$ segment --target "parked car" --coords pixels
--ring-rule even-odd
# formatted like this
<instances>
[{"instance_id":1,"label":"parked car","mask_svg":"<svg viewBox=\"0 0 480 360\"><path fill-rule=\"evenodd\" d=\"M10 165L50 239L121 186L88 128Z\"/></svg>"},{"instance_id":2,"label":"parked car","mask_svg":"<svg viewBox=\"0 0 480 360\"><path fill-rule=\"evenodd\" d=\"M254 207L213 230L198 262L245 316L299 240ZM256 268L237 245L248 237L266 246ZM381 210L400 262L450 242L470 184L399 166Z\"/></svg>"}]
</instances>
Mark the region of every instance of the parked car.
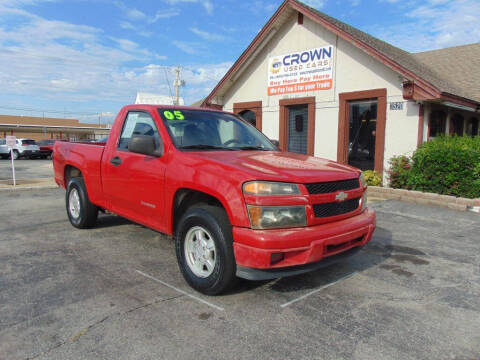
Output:
<instances>
[{"instance_id":1,"label":"parked car","mask_svg":"<svg viewBox=\"0 0 480 360\"><path fill-rule=\"evenodd\" d=\"M4 159L7 158L9 158L10 154L10 150L8 146L6 144L6 140L4 139L0 139L0 157Z\"/></svg>"},{"instance_id":2,"label":"parked car","mask_svg":"<svg viewBox=\"0 0 480 360\"><path fill-rule=\"evenodd\" d=\"M56 140L50 139L46 140L41 140L37 142L37 144L40 148L40 157L45 158L51 158L53 153L53 148L55 141Z\"/></svg>"},{"instance_id":3,"label":"parked car","mask_svg":"<svg viewBox=\"0 0 480 360\"><path fill-rule=\"evenodd\" d=\"M365 180L358 169L332 161L294 153L281 152L258 130L234 114L216 110L183 107L144 105L131 105L123 108L117 116L106 144L54 143L54 163L55 181L66 189L66 211L71 224L77 228L89 228L95 225L99 210L107 210L161 232L174 236L177 260L185 280L196 290L209 295L218 294L233 286L237 277L253 280L270 279L298 274L320 268L353 254L370 240L376 226L376 214L367 205Z\"/></svg>"},{"instance_id":4,"label":"parked car","mask_svg":"<svg viewBox=\"0 0 480 360\"><path fill-rule=\"evenodd\" d=\"M53 151L54 145L56 141L67 141L69 140L62 139L58 140L52 139L47 139L45 140L41 140L37 142L37 146L38 144L40 148L40 157L43 158L49 158L49 159L53 158Z\"/></svg>"},{"instance_id":5,"label":"parked car","mask_svg":"<svg viewBox=\"0 0 480 360\"><path fill-rule=\"evenodd\" d=\"M36 158L40 157L40 148L33 139L28 139L22 138L20 139L16 139L16 144L13 150L13 159L17 159L21 157L28 158Z\"/></svg>"}]
</instances>

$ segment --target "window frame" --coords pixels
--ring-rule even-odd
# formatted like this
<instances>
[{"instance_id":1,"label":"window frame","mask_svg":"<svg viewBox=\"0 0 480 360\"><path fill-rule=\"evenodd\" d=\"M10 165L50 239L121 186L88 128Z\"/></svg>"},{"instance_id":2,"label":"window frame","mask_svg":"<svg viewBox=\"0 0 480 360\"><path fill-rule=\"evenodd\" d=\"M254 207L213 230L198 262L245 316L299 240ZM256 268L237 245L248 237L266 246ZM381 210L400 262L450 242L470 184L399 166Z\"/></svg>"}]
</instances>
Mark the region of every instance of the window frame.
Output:
<instances>
[{"instance_id":1,"label":"window frame","mask_svg":"<svg viewBox=\"0 0 480 360\"><path fill-rule=\"evenodd\" d=\"M146 114L150 116L154 125L159 136L159 147L163 145L163 141L158 125L155 120L154 116L148 111L142 110L129 110L125 116L123 122L121 130L117 139L116 144L115 150L124 152L133 153L128 148L124 149L119 147L119 145L123 132L125 128L126 122L130 113L142 113Z\"/></svg>"}]
</instances>

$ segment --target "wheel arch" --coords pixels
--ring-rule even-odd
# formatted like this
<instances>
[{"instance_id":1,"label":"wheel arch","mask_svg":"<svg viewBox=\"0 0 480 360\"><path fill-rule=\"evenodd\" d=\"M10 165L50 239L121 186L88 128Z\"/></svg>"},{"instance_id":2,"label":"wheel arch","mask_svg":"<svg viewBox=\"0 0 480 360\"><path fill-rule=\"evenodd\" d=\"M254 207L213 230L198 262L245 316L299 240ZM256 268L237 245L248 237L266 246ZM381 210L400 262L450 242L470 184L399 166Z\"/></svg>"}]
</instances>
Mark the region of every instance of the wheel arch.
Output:
<instances>
[{"instance_id":1,"label":"wheel arch","mask_svg":"<svg viewBox=\"0 0 480 360\"><path fill-rule=\"evenodd\" d=\"M196 204L203 203L221 208L225 211L230 222L232 225L232 218L230 210L223 199L219 196L190 188L184 188L179 188L175 193L173 199L171 211L171 219L169 228L172 234L175 234L177 226L182 216L188 208Z\"/></svg>"}]
</instances>

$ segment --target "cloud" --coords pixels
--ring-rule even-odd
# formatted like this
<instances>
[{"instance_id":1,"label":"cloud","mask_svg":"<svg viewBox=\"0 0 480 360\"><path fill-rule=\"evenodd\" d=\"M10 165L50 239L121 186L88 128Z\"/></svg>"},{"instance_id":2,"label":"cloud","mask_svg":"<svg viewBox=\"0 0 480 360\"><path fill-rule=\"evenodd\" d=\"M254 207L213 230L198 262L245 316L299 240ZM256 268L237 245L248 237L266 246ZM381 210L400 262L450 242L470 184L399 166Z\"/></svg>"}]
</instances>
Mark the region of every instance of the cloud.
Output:
<instances>
[{"instance_id":1,"label":"cloud","mask_svg":"<svg viewBox=\"0 0 480 360\"><path fill-rule=\"evenodd\" d=\"M174 5L182 3L200 3L204 8L209 15L212 15L214 11L214 6L211 0L163 0L167 3L171 5Z\"/></svg>"},{"instance_id":2,"label":"cloud","mask_svg":"<svg viewBox=\"0 0 480 360\"><path fill-rule=\"evenodd\" d=\"M204 44L196 42L191 42L185 41L175 40L171 43L175 46L184 52L191 55L199 54L205 51L206 47Z\"/></svg>"},{"instance_id":3,"label":"cloud","mask_svg":"<svg viewBox=\"0 0 480 360\"><path fill-rule=\"evenodd\" d=\"M209 41L221 41L225 40L225 36L219 34L207 32L208 31L203 31L195 27L191 27L193 28L190 28L190 31L202 38Z\"/></svg>"},{"instance_id":4,"label":"cloud","mask_svg":"<svg viewBox=\"0 0 480 360\"><path fill-rule=\"evenodd\" d=\"M480 22L477 14L480 14L480 2L477 0L459 0L455 1L437 0L429 0L410 8L406 13L406 19L401 23L384 26L371 26L365 30L399 47L412 52L429 50L477 42L480 42Z\"/></svg>"},{"instance_id":5,"label":"cloud","mask_svg":"<svg viewBox=\"0 0 480 360\"><path fill-rule=\"evenodd\" d=\"M305 0L304 3L316 9L320 9L324 7L325 3L325 1L323 0Z\"/></svg>"},{"instance_id":6,"label":"cloud","mask_svg":"<svg viewBox=\"0 0 480 360\"><path fill-rule=\"evenodd\" d=\"M130 40L106 37L102 30L89 26L72 24L61 21L50 20L28 13L23 10L0 7L0 17L15 14L15 22L10 22L8 28L0 26L0 93L2 97L16 95L26 99L32 98L55 99L55 103L62 101L85 101L93 99L112 100L131 98L135 95L136 85L140 84L136 74L133 78L128 78L128 64L151 62L165 59L165 57L142 47Z\"/></svg>"},{"instance_id":7,"label":"cloud","mask_svg":"<svg viewBox=\"0 0 480 360\"><path fill-rule=\"evenodd\" d=\"M150 22L152 23L156 22L161 19L169 18L174 17L180 15L180 11L175 9L171 9L167 10L164 10L160 11L160 10L156 12L155 16L152 18Z\"/></svg>"},{"instance_id":8,"label":"cloud","mask_svg":"<svg viewBox=\"0 0 480 360\"><path fill-rule=\"evenodd\" d=\"M174 17L180 15L180 11L175 9L166 9L157 11L154 16L148 16L143 12L135 8L129 8L123 3L119 1L115 1L114 3L123 13L126 18L132 21L140 21L144 20L151 24L156 22L161 19Z\"/></svg>"}]
</instances>

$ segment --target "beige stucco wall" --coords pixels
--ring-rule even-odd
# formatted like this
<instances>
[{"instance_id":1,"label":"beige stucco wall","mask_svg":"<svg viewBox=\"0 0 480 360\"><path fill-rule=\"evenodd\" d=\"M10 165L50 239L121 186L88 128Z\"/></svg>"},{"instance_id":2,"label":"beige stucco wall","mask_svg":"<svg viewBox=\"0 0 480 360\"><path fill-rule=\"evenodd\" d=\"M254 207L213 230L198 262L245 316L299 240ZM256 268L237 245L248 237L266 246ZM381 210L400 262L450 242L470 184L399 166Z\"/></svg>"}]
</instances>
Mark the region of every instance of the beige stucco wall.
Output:
<instances>
[{"instance_id":1,"label":"beige stucco wall","mask_svg":"<svg viewBox=\"0 0 480 360\"><path fill-rule=\"evenodd\" d=\"M296 16L292 16L286 24L278 31L237 79L227 93L220 100L226 111L233 111L233 103L248 101L263 101L263 132L272 139L279 139L279 100L299 97L316 96L315 156L336 160L337 149L339 94L345 92L368 90L383 88L387 88L387 102L385 152L384 160L386 169L389 158L394 155L411 153L416 147L418 126L418 104L404 100L402 94L401 77L395 72L361 50L305 17L303 26L296 23ZM268 57L327 45L334 45L333 89L283 95L267 96ZM403 110L389 111L389 102L404 102Z\"/></svg>"}]
</instances>

